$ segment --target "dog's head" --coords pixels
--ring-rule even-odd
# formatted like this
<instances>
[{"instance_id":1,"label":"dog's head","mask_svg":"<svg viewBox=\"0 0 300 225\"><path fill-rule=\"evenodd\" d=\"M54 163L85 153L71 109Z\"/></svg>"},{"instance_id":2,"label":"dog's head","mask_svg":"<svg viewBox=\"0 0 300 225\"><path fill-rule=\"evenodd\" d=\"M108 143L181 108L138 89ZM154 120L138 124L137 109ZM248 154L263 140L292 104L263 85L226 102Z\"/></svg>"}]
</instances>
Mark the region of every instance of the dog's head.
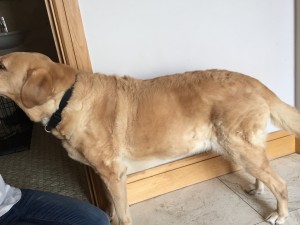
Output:
<instances>
[{"instance_id":1,"label":"dog's head","mask_svg":"<svg viewBox=\"0 0 300 225\"><path fill-rule=\"evenodd\" d=\"M53 62L52 60L43 54L35 53L15 52L0 57L0 95L9 97L18 105L22 108L27 115L34 121L40 121L45 117L50 115L55 111L60 100L61 95L74 83L77 71L69 66Z\"/></svg>"}]
</instances>

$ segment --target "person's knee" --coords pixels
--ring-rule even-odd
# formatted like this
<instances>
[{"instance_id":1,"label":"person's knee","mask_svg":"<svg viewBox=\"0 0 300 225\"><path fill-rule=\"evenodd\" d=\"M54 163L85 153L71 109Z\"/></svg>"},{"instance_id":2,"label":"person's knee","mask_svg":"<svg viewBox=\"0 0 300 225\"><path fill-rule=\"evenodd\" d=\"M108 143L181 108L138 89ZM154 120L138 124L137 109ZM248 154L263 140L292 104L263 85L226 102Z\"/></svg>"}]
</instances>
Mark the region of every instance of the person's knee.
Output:
<instances>
[{"instance_id":1,"label":"person's knee","mask_svg":"<svg viewBox=\"0 0 300 225\"><path fill-rule=\"evenodd\" d=\"M89 225L108 225L110 224L109 217L105 212L95 207L93 210L89 211L89 217L91 221L90 221Z\"/></svg>"}]
</instances>

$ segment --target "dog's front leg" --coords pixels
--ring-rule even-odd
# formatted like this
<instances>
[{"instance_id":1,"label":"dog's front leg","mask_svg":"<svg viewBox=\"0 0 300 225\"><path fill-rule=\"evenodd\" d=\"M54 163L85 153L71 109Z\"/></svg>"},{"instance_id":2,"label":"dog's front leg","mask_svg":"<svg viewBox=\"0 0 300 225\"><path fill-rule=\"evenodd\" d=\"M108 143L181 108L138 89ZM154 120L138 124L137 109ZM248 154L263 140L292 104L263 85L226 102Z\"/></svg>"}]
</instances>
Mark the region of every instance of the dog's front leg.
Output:
<instances>
[{"instance_id":1,"label":"dog's front leg","mask_svg":"<svg viewBox=\"0 0 300 225\"><path fill-rule=\"evenodd\" d=\"M115 209L119 221L119 225L131 225L131 218L127 201L127 192L126 183L127 179L126 172L127 168L121 160L115 160L109 163L105 162L101 163L97 168L98 172L106 185L108 190L110 193Z\"/></svg>"}]
</instances>

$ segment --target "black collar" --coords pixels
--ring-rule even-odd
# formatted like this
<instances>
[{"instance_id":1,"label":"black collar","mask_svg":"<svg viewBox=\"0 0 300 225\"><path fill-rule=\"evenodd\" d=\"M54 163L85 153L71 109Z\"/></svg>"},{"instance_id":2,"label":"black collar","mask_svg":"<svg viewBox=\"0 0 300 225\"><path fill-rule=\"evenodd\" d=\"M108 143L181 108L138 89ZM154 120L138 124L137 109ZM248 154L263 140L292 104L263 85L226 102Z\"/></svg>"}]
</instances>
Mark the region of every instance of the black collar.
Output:
<instances>
[{"instance_id":1,"label":"black collar","mask_svg":"<svg viewBox=\"0 0 300 225\"><path fill-rule=\"evenodd\" d=\"M61 120L61 114L63 110L67 105L70 98L72 94L74 86L72 85L65 93L62 98L60 102L58 110L52 115L48 123L45 127L45 129L47 132L51 132L51 130L57 126Z\"/></svg>"}]
</instances>

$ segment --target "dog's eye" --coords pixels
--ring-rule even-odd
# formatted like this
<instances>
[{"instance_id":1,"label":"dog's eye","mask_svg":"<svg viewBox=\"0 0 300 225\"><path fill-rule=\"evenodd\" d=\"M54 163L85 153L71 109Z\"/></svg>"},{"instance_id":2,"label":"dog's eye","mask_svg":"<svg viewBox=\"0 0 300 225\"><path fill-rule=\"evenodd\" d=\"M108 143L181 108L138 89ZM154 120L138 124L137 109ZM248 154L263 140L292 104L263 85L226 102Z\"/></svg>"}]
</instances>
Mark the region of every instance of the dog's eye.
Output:
<instances>
[{"instance_id":1,"label":"dog's eye","mask_svg":"<svg viewBox=\"0 0 300 225\"><path fill-rule=\"evenodd\" d=\"M6 70L6 67L2 64L4 63L0 62L0 70Z\"/></svg>"}]
</instances>

